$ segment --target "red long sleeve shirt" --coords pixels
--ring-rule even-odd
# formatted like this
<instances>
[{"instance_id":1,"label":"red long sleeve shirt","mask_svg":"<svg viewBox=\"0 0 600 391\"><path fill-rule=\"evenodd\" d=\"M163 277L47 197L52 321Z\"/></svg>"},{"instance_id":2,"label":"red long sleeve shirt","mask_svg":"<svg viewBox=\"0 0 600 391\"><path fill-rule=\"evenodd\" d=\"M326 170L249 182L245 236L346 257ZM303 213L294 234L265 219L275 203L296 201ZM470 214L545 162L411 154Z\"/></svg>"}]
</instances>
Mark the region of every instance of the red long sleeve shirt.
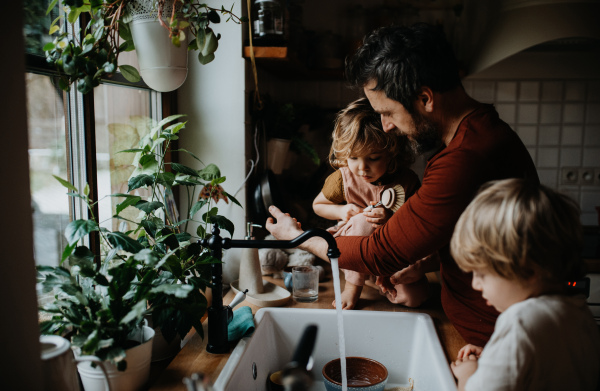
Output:
<instances>
[{"instance_id":1,"label":"red long sleeve shirt","mask_svg":"<svg viewBox=\"0 0 600 391\"><path fill-rule=\"evenodd\" d=\"M336 240L342 255L339 260L339 267L373 275L391 275L397 271L436 251L440 252L441 259L442 305L447 316L466 341L483 347L492 334L498 313L493 307L487 306L480 293L471 288L471 273L462 272L450 255L449 242L457 220L483 183L488 181L515 177L526 178L539 182L534 164L527 150L515 132L501 120L492 105L482 105L462 120L452 141L430 158L426 167L421 188L395 213L385 225L368 237L340 237Z\"/></svg>"}]
</instances>

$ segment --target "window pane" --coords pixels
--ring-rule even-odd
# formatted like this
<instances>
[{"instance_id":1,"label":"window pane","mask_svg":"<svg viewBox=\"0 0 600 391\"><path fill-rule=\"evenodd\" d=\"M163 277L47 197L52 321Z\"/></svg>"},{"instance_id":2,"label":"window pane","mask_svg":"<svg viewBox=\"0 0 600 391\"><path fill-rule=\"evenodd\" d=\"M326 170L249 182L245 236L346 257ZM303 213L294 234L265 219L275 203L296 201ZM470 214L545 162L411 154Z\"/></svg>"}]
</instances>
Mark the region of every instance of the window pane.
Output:
<instances>
[{"instance_id":1,"label":"window pane","mask_svg":"<svg viewBox=\"0 0 600 391\"><path fill-rule=\"evenodd\" d=\"M49 15L45 15L50 2L49 0L24 0L23 11L24 9L24 24L23 29L25 44L25 53L43 56L44 54L42 49L45 44L53 41L48 33L51 23L58 15L58 7L55 7Z\"/></svg>"},{"instance_id":2,"label":"window pane","mask_svg":"<svg viewBox=\"0 0 600 391\"><path fill-rule=\"evenodd\" d=\"M69 221L69 197L66 195L67 191L52 175L67 179L67 167L65 125L63 93L57 86L51 77L37 74L26 73L28 124L30 180L34 229L34 253L36 264L58 266L66 243L63 233L65 228Z\"/></svg>"},{"instance_id":3,"label":"window pane","mask_svg":"<svg viewBox=\"0 0 600 391\"><path fill-rule=\"evenodd\" d=\"M106 229L125 231L130 228L125 220L110 219L116 212L116 205L121 202L122 198L106 197L115 193L127 193L129 177L133 171L132 161L135 157L135 153L116 153L123 150L137 148L141 138L149 132L150 126L152 95L151 91L142 89L104 84L94 89L94 101L97 161L97 173L99 201L99 221ZM140 211L130 206L119 215L131 220L137 220ZM147 195L142 190L134 193L143 196Z\"/></svg>"}]
</instances>

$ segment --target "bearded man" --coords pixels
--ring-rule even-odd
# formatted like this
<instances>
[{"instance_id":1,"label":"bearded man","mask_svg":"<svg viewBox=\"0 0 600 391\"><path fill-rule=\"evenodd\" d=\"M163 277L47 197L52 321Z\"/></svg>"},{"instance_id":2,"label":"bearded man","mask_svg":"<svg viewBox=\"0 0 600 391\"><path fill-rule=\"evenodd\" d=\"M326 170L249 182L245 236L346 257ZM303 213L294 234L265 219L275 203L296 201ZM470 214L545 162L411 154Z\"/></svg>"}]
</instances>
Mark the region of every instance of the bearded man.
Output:
<instances>
[{"instance_id":1,"label":"bearded man","mask_svg":"<svg viewBox=\"0 0 600 391\"><path fill-rule=\"evenodd\" d=\"M375 111L380 115L384 131L407 136L417 152L436 150L427 162L421 188L380 228L368 237L340 237L336 239L340 250L339 267L377 276L389 276L390 284L400 283L401 270L432 253L439 252L442 302L445 313L467 343L483 347L492 334L498 313L471 286L472 276L460 270L450 255L449 244L456 222L482 184L491 180L510 178L524 178L539 183L535 166L527 150L515 132L500 118L492 105L480 103L469 96L462 86L454 53L442 30L437 26L418 24L410 27L396 26L380 28L368 35L359 49L346 63L346 76L352 86L362 89ZM277 223L270 217L265 227L278 239L289 240L302 233L300 226L274 206L269 209ZM301 247L326 260L327 242L313 237ZM378 217L373 214L371 222L378 223Z\"/></svg>"}]
</instances>

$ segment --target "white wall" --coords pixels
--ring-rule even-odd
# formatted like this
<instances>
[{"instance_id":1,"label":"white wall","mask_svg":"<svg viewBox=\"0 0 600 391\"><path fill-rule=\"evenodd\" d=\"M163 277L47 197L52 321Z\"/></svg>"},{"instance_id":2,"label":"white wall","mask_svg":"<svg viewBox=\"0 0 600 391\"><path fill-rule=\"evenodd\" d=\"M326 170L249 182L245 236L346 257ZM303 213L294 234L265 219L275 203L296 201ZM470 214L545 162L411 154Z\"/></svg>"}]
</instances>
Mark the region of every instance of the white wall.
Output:
<instances>
[{"instance_id":1,"label":"white wall","mask_svg":"<svg viewBox=\"0 0 600 391\"><path fill-rule=\"evenodd\" d=\"M226 23L223 16L221 23L211 26L215 32L222 34L215 60L207 65L200 65L194 52L190 52L188 63L189 70L187 79L178 91L178 102L179 112L188 115L186 129L182 132L179 147L191 151L206 164L215 163L227 179L223 186L228 193L233 194L242 186L246 174L244 117L245 111L245 61L242 57L242 30L246 25L241 26L230 21ZM221 201L217 205L220 214L229 218L235 225L234 239L244 238L245 210L234 204ZM224 256L224 283L238 278L239 262L238 257L239 249L227 251ZM216 8L223 6L229 10L234 3L233 12L240 17L242 13L242 2L208 0L207 4ZM183 164L200 169L201 164L183 152L180 156ZM234 196L245 208L245 187ZM222 236L227 236L227 232L222 232Z\"/></svg>"}]
</instances>

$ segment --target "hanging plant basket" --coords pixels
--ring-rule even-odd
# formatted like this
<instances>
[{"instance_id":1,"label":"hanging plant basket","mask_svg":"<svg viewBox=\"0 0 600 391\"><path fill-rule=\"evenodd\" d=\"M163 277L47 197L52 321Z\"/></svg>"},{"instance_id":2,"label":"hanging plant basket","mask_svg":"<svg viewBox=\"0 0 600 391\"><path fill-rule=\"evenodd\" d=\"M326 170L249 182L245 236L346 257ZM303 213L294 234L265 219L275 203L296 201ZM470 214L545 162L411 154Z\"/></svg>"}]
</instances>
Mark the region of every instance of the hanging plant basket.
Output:
<instances>
[{"instance_id":1,"label":"hanging plant basket","mask_svg":"<svg viewBox=\"0 0 600 391\"><path fill-rule=\"evenodd\" d=\"M172 91L181 86L186 79L188 70L187 60L188 56L187 41L181 42L179 46L174 45L167 31L159 21L156 2L152 0L135 0L128 3L128 10L132 18L129 24L134 43L139 64L141 77L148 86L157 91L162 92ZM164 23L169 25L173 7L173 0L166 0L164 7L165 11L161 17ZM176 13L180 10L181 6L176 6Z\"/></svg>"},{"instance_id":2,"label":"hanging plant basket","mask_svg":"<svg viewBox=\"0 0 600 391\"><path fill-rule=\"evenodd\" d=\"M140 82L138 70L131 65L119 64L118 58L120 53L136 49L143 79L151 88L162 92L171 91L179 87L187 78L187 50L197 51L198 61L204 65L214 60L220 34L215 34L210 25L220 23L221 15L239 25L248 18L234 16L232 9L214 8L194 0L114 0L108 1L52 0L47 10L48 14L56 7L61 7L66 11L52 22L49 33L54 39L44 45L46 61L57 69L60 75L59 88L69 92L72 85L76 85L79 92L85 94L93 90L103 79L113 77L118 70L130 83ZM83 13L89 14L90 22L81 27L76 24Z\"/></svg>"}]
</instances>

